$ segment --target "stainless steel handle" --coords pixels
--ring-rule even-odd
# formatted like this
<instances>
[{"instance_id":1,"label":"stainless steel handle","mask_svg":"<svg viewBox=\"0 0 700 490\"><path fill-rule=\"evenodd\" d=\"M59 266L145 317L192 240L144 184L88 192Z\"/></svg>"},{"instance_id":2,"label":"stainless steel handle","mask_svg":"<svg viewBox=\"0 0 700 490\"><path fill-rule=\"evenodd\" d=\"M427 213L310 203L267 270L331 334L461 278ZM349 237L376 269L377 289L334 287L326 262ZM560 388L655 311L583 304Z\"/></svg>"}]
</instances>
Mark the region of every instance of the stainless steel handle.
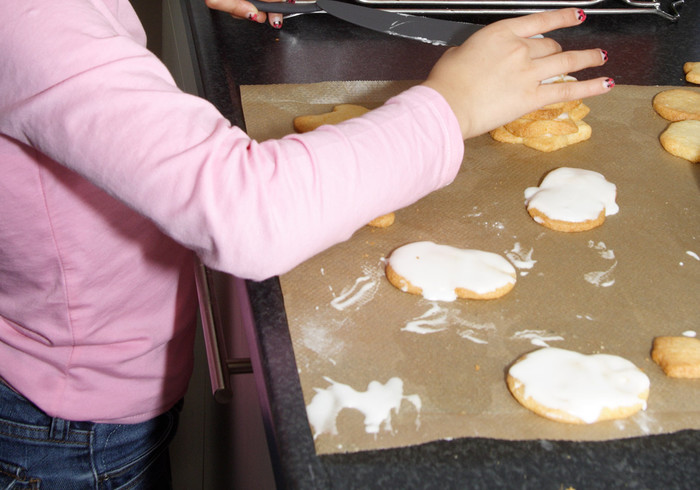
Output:
<instances>
[{"instance_id":1,"label":"stainless steel handle","mask_svg":"<svg viewBox=\"0 0 700 490\"><path fill-rule=\"evenodd\" d=\"M199 260L195 267L195 276L202 327L211 385L214 398L221 403L228 403L233 397L229 376L235 374L253 373L250 358L238 358L228 359L228 356L217 308L211 290L207 269Z\"/></svg>"}]
</instances>

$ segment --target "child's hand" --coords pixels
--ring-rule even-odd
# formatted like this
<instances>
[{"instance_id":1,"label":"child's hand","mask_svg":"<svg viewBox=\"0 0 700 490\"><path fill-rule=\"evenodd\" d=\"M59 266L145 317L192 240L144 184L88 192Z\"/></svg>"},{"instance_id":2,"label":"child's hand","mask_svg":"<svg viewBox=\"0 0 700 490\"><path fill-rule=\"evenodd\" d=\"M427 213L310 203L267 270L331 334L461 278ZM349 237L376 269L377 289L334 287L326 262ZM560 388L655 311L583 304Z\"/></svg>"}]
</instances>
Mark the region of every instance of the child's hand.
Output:
<instances>
[{"instance_id":1,"label":"child's hand","mask_svg":"<svg viewBox=\"0 0 700 490\"><path fill-rule=\"evenodd\" d=\"M283 15L278 13L271 13L267 14L258 10L255 6L244 0L205 0L206 5L210 8L227 12L236 18L252 20L253 22L263 23L268 20L270 25L278 29L282 27ZM272 2L281 0L261 0Z\"/></svg>"},{"instance_id":2,"label":"child's hand","mask_svg":"<svg viewBox=\"0 0 700 490\"><path fill-rule=\"evenodd\" d=\"M531 37L560 28L578 25L586 18L583 10L571 8L540 13L496 22L478 31L461 46L448 50L436 64L424 84L440 92L457 115L464 139L482 134L550 103L579 99L608 92L614 84L613 79L605 78L565 83L541 84L541 80L591 67L602 65L607 59L607 53L599 49L562 52L561 46L552 39Z\"/></svg>"}]
</instances>

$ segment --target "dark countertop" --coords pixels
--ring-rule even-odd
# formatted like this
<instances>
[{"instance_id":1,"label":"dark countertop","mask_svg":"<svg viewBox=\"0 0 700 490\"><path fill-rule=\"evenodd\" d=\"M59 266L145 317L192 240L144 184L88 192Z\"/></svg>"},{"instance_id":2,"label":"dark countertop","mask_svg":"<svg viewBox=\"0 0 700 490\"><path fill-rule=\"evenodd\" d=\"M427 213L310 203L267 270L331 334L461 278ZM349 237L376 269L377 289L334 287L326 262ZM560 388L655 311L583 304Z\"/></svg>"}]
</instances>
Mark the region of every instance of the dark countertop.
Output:
<instances>
[{"instance_id":1,"label":"dark countertop","mask_svg":"<svg viewBox=\"0 0 700 490\"><path fill-rule=\"evenodd\" d=\"M308 424L278 279L274 278L263 282L245 282L255 328L249 328L249 341L277 483L280 488L507 488L695 488L700 480L700 431L685 431L673 434L604 442L531 441L515 442L475 438L440 441L413 447L342 455L316 456ZM236 21L225 13L209 11L202 0L183 0L200 69L201 93L235 124L244 127L238 87L249 84L300 83L340 80L423 79L445 48L392 37L362 29L324 15L308 15L287 19L281 31L244 21ZM607 50L610 58L605 68L583 71L579 77L612 76L618 84L686 86L682 68L684 61L700 61L700 3L696 0L685 0L679 20L673 23L657 15L591 15L581 27L551 34L566 48L600 47ZM225 308L227 297L219 297L216 303ZM489 19L477 16L470 20L482 23Z\"/></svg>"}]
</instances>

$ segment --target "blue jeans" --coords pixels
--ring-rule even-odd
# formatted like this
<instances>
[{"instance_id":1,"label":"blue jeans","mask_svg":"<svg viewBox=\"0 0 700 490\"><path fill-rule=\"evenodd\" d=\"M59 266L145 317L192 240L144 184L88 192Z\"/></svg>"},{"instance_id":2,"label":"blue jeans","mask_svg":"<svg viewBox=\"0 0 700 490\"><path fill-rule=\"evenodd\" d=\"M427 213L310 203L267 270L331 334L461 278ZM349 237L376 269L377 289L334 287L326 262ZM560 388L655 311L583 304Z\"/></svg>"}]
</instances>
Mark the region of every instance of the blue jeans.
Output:
<instances>
[{"instance_id":1,"label":"blue jeans","mask_svg":"<svg viewBox=\"0 0 700 490\"><path fill-rule=\"evenodd\" d=\"M166 413L146 422L135 424L103 424L87 422L75 422L49 416L0 380L0 489L160 489L171 489L171 482L168 446L176 431L181 403Z\"/></svg>"}]
</instances>

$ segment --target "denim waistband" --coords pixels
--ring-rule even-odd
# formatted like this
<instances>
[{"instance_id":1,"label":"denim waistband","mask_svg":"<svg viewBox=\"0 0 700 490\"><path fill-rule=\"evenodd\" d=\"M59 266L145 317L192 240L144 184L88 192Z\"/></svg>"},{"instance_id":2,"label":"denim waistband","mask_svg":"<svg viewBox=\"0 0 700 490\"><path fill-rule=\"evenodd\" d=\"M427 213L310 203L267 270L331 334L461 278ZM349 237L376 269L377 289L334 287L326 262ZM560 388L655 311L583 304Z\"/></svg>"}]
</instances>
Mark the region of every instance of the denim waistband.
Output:
<instances>
[{"instance_id":1,"label":"denim waistband","mask_svg":"<svg viewBox=\"0 0 700 490\"><path fill-rule=\"evenodd\" d=\"M0 431L9 436L38 441L62 441L66 443L88 444L94 424L90 422L71 421L56 417L51 417L14 389L0 377Z\"/></svg>"}]
</instances>

